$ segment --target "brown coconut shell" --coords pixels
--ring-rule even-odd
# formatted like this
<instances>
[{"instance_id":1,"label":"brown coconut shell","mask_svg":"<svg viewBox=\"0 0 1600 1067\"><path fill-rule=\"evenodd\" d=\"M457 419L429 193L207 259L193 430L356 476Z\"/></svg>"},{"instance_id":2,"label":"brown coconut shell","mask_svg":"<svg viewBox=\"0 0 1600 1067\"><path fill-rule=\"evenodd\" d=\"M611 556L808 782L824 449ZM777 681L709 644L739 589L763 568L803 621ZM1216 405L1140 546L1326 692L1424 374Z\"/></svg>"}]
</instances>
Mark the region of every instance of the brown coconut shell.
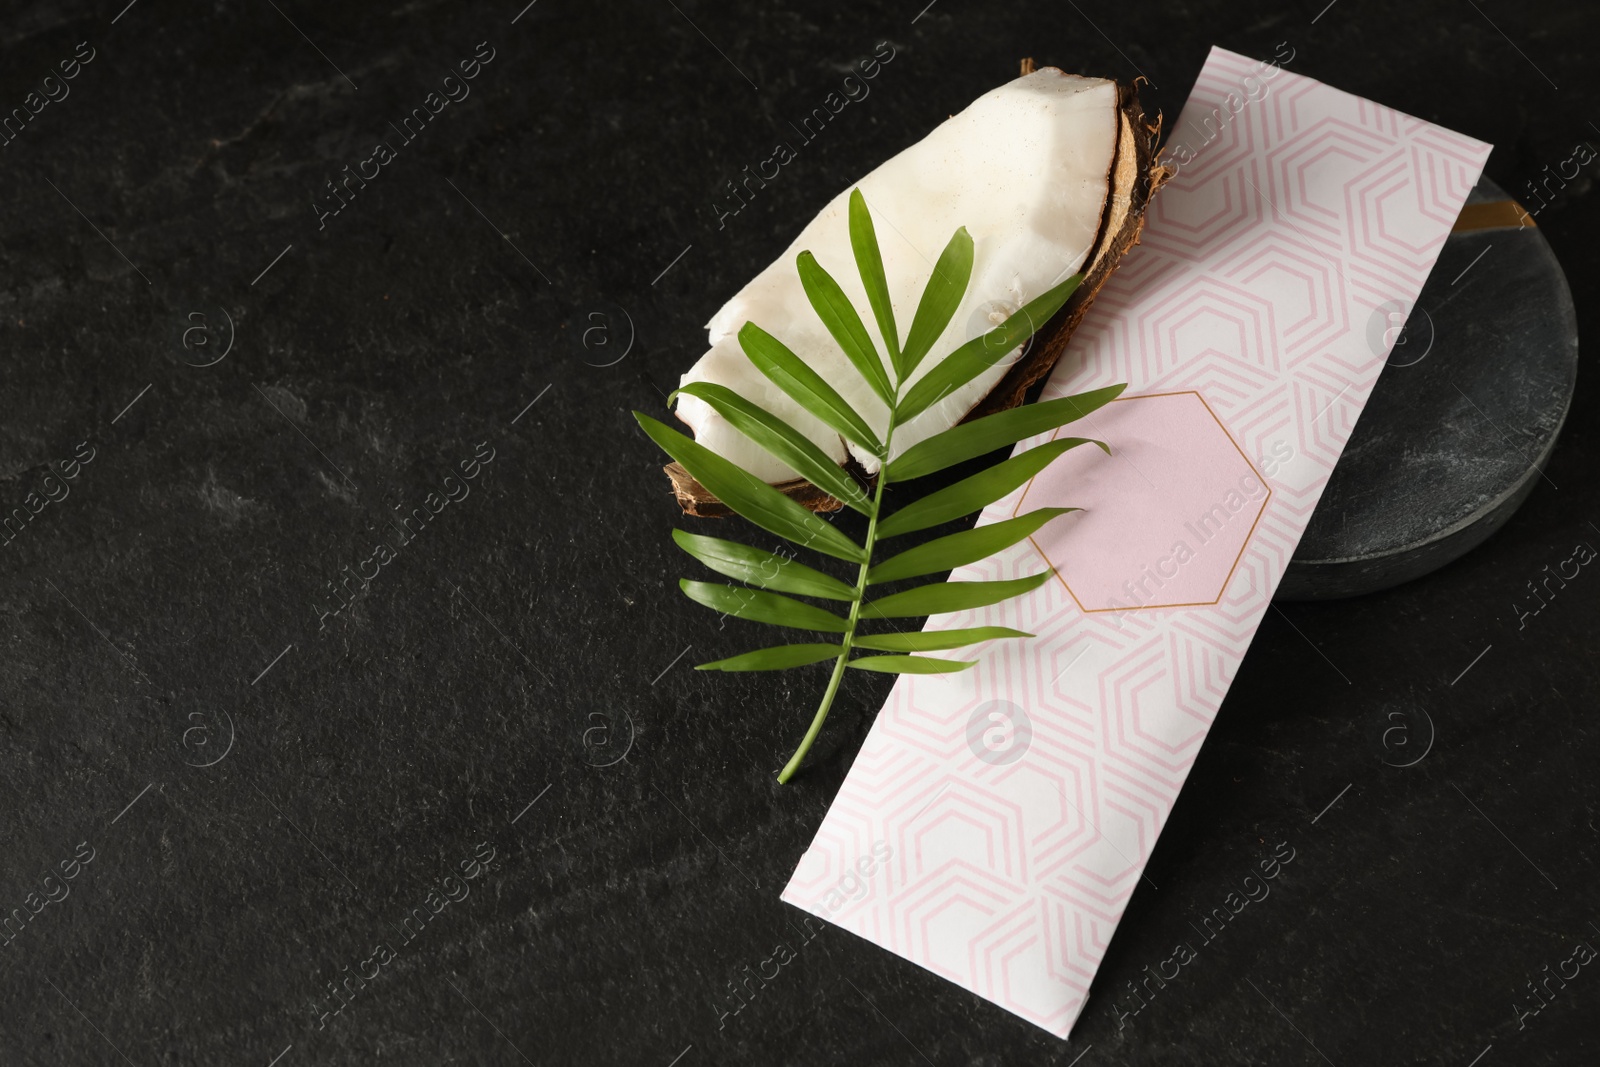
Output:
<instances>
[{"instance_id":1,"label":"brown coconut shell","mask_svg":"<svg viewBox=\"0 0 1600 1067\"><path fill-rule=\"evenodd\" d=\"M1097 241L1086 262L1083 280L1070 299L1034 337L1031 345L995 386L960 421L967 422L1022 404L1028 390L1050 374L1102 285L1141 236L1149 200L1172 172L1155 157L1161 118L1148 122L1138 97L1138 79L1131 85L1118 84L1120 131L1110 170L1110 188ZM684 513L701 517L721 517L733 513L675 461L664 468ZM814 512L831 512L843 507L843 503L803 478L774 484L775 488ZM870 487L872 479L851 459L844 468ZM1022 61L1022 73L1030 73L1035 69L1031 59Z\"/></svg>"}]
</instances>

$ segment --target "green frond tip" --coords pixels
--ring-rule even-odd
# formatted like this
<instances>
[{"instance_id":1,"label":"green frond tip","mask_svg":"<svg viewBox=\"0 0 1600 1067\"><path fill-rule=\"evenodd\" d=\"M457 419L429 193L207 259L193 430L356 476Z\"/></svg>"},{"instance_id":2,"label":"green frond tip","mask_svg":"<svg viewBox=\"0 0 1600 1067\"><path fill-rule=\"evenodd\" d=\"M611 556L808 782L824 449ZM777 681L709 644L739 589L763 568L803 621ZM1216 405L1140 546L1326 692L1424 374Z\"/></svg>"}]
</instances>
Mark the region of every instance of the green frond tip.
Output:
<instances>
[{"instance_id":1,"label":"green frond tip","mask_svg":"<svg viewBox=\"0 0 1600 1067\"><path fill-rule=\"evenodd\" d=\"M693 396L707 403L736 430L769 453L790 466L810 482L862 514L870 514L870 500L859 484L831 457L801 432L777 416L750 402L724 386L712 383L700 382L683 386L678 392Z\"/></svg>"},{"instance_id":2,"label":"green frond tip","mask_svg":"<svg viewBox=\"0 0 1600 1067\"><path fill-rule=\"evenodd\" d=\"M876 533L879 539L889 538L939 525L977 512L1021 487L1057 458L1078 445L1084 443L1083 439L1065 439L1050 442L1028 450L943 489L906 505L879 522Z\"/></svg>"},{"instance_id":3,"label":"green frond tip","mask_svg":"<svg viewBox=\"0 0 1600 1067\"><path fill-rule=\"evenodd\" d=\"M699 482L732 510L758 526L786 539L839 559L859 563L867 559L867 553L832 525L727 459L648 415L635 411L634 416L643 430L672 458L678 462Z\"/></svg>"},{"instance_id":4,"label":"green frond tip","mask_svg":"<svg viewBox=\"0 0 1600 1067\"><path fill-rule=\"evenodd\" d=\"M674 529L672 538L683 550L717 573L745 582L760 589L840 601L854 601L857 591L841 581L793 559L724 539Z\"/></svg>"},{"instance_id":5,"label":"green frond tip","mask_svg":"<svg viewBox=\"0 0 1600 1067\"><path fill-rule=\"evenodd\" d=\"M738 340L746 356L762 373L803 408L846 438L874 455L883 456L884 448L866 420L849 405L821 376L780 341L753 323L747 321L738 333Z\"/></svg>"},{"instance_id":6,"label":"green frond tip","mask_svg":"<svg viewBox=\"0 0 1600 1067\"><path fill-rule=\"evenodd\" d=\"M911 480L1012 445L1027 438L1052 431L1091 414L1120 395L1126 385L1110 387L1048 401L1026 404L968 422L956 424L912 446L889 464L887 475L895 481ZM1103 442L1093 441L1097 445L1109 453L1109 449Z\"/></svg>"},{"instance_id":7,"label":"green frond tip","mask_svg":"<svg viewBox=\"0 0 1600 1067\"><path fill-rule=\"evenodd\" d=\"M974 243L964 226L956 231L941 254L928 281L915 315L902 355L903 379L911 375L947 328L965 294L973 267ZM902 423L913 416L900 410L896 416Z\"/></svg>"},{"instance_id":8,"label":"green frond tip","mask_svg":"<svg viewBox=\"0 0 1600 1067\"><path fill-rule=\"evenodd\" d=\"M1073 275L1041 296L1025 305L993 329L965 343L946 356L914 385L897 405L897 417L902 423L909 421L935 403L966 385L985 371L992 368L1046 324L1078 287L1082 275Z\"/></svg>"},{"instance_id":9,"label":"green frond tip","mask_svg":"<svg viewBox=\"0 0 1600 1067\"><path fill-rule=\"evenodd\" d=\"M1056 572L1052 569L1024 579L988 581L951 581L929 584L864 603L859 612L860 618L894 618L921 617L989 606L1033 590L1044 584Z\"/></svg>"},{"instance_id":10,"label":"green frond tip","mask_svg":"<svg viewBox=\"0 0 1600 1067\"><path fill-rule=\"evenodd\" d=\"M716 661L698 665L695 669L705 671L742 672L786 669L810 665L826 660L836 658L842 653L839 645L809 643L775 646Z\"/></svg>"},{"instance_id":11,"label":"green frond tip","mask_svg":"<svg viewBox=\"0 0 1600 1067\"><path fill-rule=\"evenodd\" d=\"M848 666L852 668L882 673L907 674L943 674L960 672L976 666L978 661L958 661L918 656L890 656L862 657L849 661Z\"/></svg>"},{"instance_id":12,"label":"green frond tip","mask_svg":"<svg viewBox=\"0 0 1600 1067\"><path fill-rule=\"evenodd\" d=\"M947 650L999 639L1032 637L1032 634L1002 626L983 626L969 628L876 634L863 636L857 635L853 641L853 647L888 652L917 652Z\"/></svg>"},{"instance_id":13,"label":"green frond tip","mask_svg":"<svg viewBox=\"0 0 1600 1067\"><path fill-rule=\"evenodd\" d=\"M797 258L797 266L806 294L818 316L862 378L888 407L894 405L894 391L882 363L861 319L838 284L809 251L802 251Z\"/></svg>"},{"instance_id":14,"label":"green frond tip","mask_svg":"<svg viewBox=\"0 0 1600 1067\"><path fill-rule=\"evenodd\" d=\"M898 554L884 562L870 567L867 579L869 584L877 584L946 571L984 559L1013 545L1030 536L1051 519L1079 509L1069 508L1041 508L1010 519L976 527L933 540Z\"/></svg>"},{"instance_id":15,"label":"green frond tip","mask_svg":"<svg viewBox=\"0 0 1600 1067\"><path fill-rule=\"evenodd\" d=\"M849 223L852 248L860 277L898 380L907 377L876 231L863 195L858 187L852 191L849 202Z\"/></svg>"},{"instance_id":16,"label":"green frond tip","mask_svg":"<svg viewBox=\"0 0 1600 1067\"><path fill-rule=\"evenodd\" d=\"M682 579L679 584L684 593L696 602L726 615L751 621L813 631L843 633L851 629L849 621L823 609L788 597L762 590Z\"/></svg>"}]
</instances>

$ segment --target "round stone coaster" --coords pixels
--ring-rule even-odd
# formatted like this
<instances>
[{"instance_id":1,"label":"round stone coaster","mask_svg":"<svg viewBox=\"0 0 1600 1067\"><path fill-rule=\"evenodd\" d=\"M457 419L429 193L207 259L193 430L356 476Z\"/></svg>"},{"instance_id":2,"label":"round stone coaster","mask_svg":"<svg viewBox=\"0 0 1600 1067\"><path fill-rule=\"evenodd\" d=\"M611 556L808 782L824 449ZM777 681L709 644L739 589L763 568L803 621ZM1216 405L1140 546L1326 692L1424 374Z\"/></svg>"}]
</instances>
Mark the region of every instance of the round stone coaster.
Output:
<instances>
[{"instance_id":1,"label":"round stone coaster","mask_svg":"<svg viewBox=\"0 0 1600 1067\"><path fill-rule=\"evenodd\" d=\"M1541 481L1574 392L1578 352L1575 310L1564 274L1534 222L1488 178L1474 189L1413 309L1305 531L1275 597L1284 601L1349 597L1388 588L1436 570L1474 548L1502 526ZM1376 313L1368 331L1378 347L1406 309L1396 308L1392 319Z\"/></svg>"}]
</instances>

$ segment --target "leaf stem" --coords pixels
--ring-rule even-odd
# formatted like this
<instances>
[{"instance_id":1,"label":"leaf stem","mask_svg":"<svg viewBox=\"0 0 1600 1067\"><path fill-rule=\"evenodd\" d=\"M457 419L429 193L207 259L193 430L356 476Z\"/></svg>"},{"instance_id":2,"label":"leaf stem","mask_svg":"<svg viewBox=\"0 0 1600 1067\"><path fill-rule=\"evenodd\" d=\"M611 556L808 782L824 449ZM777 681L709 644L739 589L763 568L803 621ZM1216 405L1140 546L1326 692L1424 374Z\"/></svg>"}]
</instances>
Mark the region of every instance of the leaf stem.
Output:
<instances>
[{"instance_id":1,"label":"leaf stem","mask_svg":"<svg viewBox=\"0 0 1600 1067\"><path fill-rule=\"evenodd\" d=\"M877 483L874 493L864 545L864 552L847 621L848 625L841 642L841 650L832 675L813 719L799 746L777 777L778 783L785 784L796 773L823 726L846 670L864 598L875 545L877 527L882 508L884 489L887 483L888 460L896 423L896 407L891 407L883 446ZM898 385L895 398L898 405Z\"/></svg>"}]
</instances>

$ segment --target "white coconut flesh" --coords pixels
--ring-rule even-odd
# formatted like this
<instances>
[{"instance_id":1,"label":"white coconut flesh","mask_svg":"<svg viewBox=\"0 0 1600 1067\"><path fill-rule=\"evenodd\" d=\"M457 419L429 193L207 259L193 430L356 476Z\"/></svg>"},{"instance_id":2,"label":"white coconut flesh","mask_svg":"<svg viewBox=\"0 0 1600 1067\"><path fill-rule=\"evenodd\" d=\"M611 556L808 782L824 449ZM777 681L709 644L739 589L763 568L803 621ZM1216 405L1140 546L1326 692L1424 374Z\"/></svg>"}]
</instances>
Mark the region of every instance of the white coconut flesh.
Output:
<instances>
[{"instance_id":1,"label":"white coconut flesh","mask_svg":"<svg viewBox=\"0 0 1600 1067\"><path fill-rule=\"evenodd\" d=\"M1100 235L1119 130L1117 86L1112 80L1085 78L1044 67L987 93L857 182L875 223L900 340L904 341L934 264L955 230L965 225L974 242L974 268L969 286L950 324L910 380L914 382L956 349L1082 268ZM786 251L727 302L708 323L710 348L680 381L719 383L790 423L842 465L850 455L869 473L878 472L878 458L843 440L760 373L743 353L736 334L746 322L757 323L818 372L884 438L889 411L841 351L807 299L796 268L796 255L809 249L851 299L887 368L887 352L861 282L850 244L846 188L809 223ZM798 478L795 471L740 433L700 399L682 394L675 409L700 443L772 484ZM892 456L960 421L1001 379L1020 349L894 432Z\"/></svg>"}]
</instances>

